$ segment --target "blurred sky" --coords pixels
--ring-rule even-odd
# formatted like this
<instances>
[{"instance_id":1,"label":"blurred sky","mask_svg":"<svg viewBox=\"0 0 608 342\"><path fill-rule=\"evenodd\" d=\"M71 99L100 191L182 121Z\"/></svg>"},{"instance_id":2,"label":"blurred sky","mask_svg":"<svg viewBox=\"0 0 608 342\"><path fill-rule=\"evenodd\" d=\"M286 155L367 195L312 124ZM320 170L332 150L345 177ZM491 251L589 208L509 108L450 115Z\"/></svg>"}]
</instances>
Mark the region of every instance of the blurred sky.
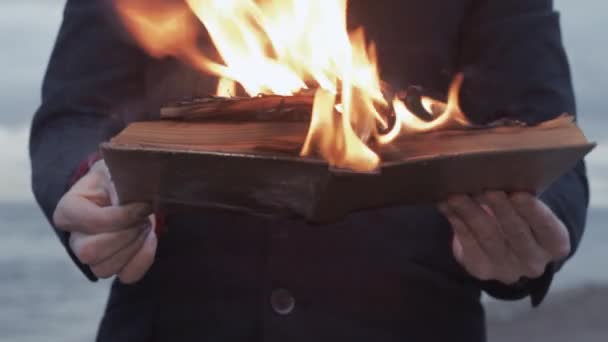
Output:
<instances>
[{"instance_id":1,"label":"blurred sky","mask_svg":"<svg viewBox=\"0 0 608 342\"><path fill-rule=\"evenodd\" d=\"M60 21L64 0L0 0L0 44L2 51L0 55L0 202L31 201L29 161L27 155L27 140L30 120L40 100L40 84ZM571 59L578 101L580 121L590 139L599 142L600 146L588 159L592 188L592 205L596 207L608 207L608 145L608 121L604 119L608 94L608 47L606 43L608 0L556 0L556 7L561 11L565 42Z\"/></svg>"}]
</instances>

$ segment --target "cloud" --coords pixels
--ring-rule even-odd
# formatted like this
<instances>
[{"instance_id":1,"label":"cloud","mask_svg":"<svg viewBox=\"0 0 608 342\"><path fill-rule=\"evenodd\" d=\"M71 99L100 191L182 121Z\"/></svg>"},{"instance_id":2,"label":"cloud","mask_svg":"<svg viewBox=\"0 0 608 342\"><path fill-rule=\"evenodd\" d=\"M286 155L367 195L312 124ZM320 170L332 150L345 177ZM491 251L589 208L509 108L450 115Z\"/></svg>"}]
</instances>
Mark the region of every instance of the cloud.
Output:
<instances>
[{"instance_id":1,"label":"cloud","mask_svg":"<svg viewBox=\"0 0 608 342\"><path fill-rule=\"evenodd\" d=\"M30 201L34 199L30 189L30 166L28 156L27 148L29 132L29 127L25 126L14 128L10 128L6 126L0 126L0 202L9 202Z\"/></svg>"},{"instance_id":2,"label":"cloud","mask_svg":"<svg viewBox=\"0 0 608 342\"><path fill-rule=\"evenodd\" d=\"M0 84L0 125L8 125L16 127L20 127L29 123L33 115L40 103L40 81L30 83L16 82L9 84Z\"/></svg>"},{"instance_id":3,"label":"cloud","mask_svg":"<svg viewBox=\"0 0 608 342\"><path fill-rule=\"evenodd\" d=\"M555 6L560 11L564 42L570 59L578 105L578 111L582 118L588 118L592 120L602 120L605 106L606 79L608 79L608 66L605 62L608 58L608 48L605 43L605 31L599 28L605 27L605 14L608 10L608 2L601 0L574 1L570 0L555 0Z\"/></svg>"},{"instance_id":4,"label":"cloud","mask_svg":"<svg viewBox=\"0 0 608 342\"><path fill-rule=\"evenodd\" d=\"M0 45L2 49L0 56L0 108L0 124L25 125L38 105L40 97L41 82L59 26L64 1L56 0L35 1L31 0L22 0L20 1L1 1L0 6Z\"/></svg>"},{"instance_id":5,"label":"cloud","mask_svg":"<svg viewBox=\"0 0 608 342\"><path fill-rule=\"evenodd\" d=\"M589 154L586 159L587 165L587 174L589 178L589 183L591 190L591 206L595 208L608 208L608 139L603 139L598 141L598 145L596 149Z\"/></svg>"},{"instance_id":6,"label":"cloud","mask_svg":"<svg viewBox=\"0 0 608 342\"><path fill-rule=\"evenodd\" d=\"M1 1L0 6L0 45L3 49L0 55L0 115L0 202L31 201L33 197L30 188L30 168L27 147L31 117L39 102L41 81L61 19L61 15L65 1L59 0L22 0L18 1Z\"/></svg>"},{"instance_id":7,"label":"cloud","mask_svg":"<svg viewBox=\"0 0 608 342\"><path fill-rule=\"evenodd\" d=\"M597 148L586 158L591 191L591 207L608 208L608 140L604 141L600 141Z\"/></svg>"}]
</instances>

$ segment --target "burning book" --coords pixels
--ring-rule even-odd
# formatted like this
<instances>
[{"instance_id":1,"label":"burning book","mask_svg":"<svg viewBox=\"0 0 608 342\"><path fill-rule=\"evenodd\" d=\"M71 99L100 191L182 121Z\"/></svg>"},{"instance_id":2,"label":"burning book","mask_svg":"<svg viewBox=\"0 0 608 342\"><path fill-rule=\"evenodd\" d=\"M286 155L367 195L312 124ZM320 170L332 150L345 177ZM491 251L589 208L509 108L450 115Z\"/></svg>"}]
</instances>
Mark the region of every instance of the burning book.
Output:
<instances>
[{"instance_id":1,"label":"burning book","mask_svg":"<svg viewBox=\"0 0 608 342\"><path fill-rule=\"evenodd\" d=\"M131 0L116 2L126 25L145 49L154 56L173 56L219 78L217 96L169 105L162 110L160 121L133 123L102 148L122 202L157 201L239 210L259 214L298 215L314 221L334 220L356 210L393 205L431 203L454 193L476 193L486 190L525 191L538 194L593 148L569 116L565 116L534 126L505 121L482 127L471 125L459 106L459 90L463 81L462 75L457 75L444 102L406 92L393 92L380 80L374 44L367 43L362 28L349 33L346 29L346 0L324 1L249 1L189 0L186 7L169 7L156 11L144 2ZM205 26L223 62L213 62L197 50L195 27L184 18L193 12Z\"/></svg>"}]
</instances>

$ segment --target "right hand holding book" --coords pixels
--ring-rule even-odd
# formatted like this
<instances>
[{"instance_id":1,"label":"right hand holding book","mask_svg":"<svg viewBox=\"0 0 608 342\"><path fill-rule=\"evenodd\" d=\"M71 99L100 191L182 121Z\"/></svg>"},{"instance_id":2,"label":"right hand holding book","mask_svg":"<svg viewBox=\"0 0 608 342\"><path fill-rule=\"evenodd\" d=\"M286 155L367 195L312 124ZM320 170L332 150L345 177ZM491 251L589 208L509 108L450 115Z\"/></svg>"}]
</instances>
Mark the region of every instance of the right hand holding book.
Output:
<instances>
[{"instance_id":1,"label":"right hand holding book","mask_svg":"<svg viewBox=\"0 0 608 342\"><path fill-rule=\"evenodd\" d=\"M133 283L141 279L153 263L157 245L157 239L154 229L155 224L150 204L136 203L118 206L118 197L105 162L101 159L91 167L88 173L75 183L59 202L53 216L54 223L57 228L70 233L69 245L80 262L89 266L91 270L97 277L106 278L117 275L123 283Z\"/></svg>"}]
</instances>

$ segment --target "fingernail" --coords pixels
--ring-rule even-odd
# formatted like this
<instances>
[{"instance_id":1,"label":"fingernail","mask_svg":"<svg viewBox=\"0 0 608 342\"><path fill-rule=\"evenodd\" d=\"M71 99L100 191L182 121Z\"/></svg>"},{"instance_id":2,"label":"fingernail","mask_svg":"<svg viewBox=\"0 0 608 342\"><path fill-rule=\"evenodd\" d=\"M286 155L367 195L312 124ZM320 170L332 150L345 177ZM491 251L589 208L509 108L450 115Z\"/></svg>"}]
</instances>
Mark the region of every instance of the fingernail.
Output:
<instances>
[{"instance_id":1,"label":"fingernail","mask_svg":"<svg viewBox=\"0 0 608 342\"><path fill-rule=\"evenodd\" d=\"M459 261L463 259L463 248L461 243L459 239L456 235L454 235L453 242L453 249L454 255L456 258Z\"/></svg>"},{"instance_id":2,"label":"fingernail","mask_svg":"<svg viewBox=\"0 0 608 342\"><path fill-rule=\"evenodd\" d=\"M140 235L146 238L151 232L153 228L151 224L147 224L142 230Z\"/></svg>"},{"instance_id":3,"label":"fingernail","mask_svg":"<svg viewBox=\"0 0 608 342\"><path fill-rule=\"evenodd\" d=\"M157 236L155 230L151 229L151 230L148 235L148 238L153 240L157 240Z\"/></svg>"},{"instance_id":4,"label":"fingernail","mask_svg":"<svg viewBox=\"0 0 608 342\"><path fill-rule=\"evenodd\" d=\"M489 216L493 218L496 218L496 215L494 211L491 206L490 206L486 204L481 204L480 206L485 213Z\"/></svg>"}]
</instances>

